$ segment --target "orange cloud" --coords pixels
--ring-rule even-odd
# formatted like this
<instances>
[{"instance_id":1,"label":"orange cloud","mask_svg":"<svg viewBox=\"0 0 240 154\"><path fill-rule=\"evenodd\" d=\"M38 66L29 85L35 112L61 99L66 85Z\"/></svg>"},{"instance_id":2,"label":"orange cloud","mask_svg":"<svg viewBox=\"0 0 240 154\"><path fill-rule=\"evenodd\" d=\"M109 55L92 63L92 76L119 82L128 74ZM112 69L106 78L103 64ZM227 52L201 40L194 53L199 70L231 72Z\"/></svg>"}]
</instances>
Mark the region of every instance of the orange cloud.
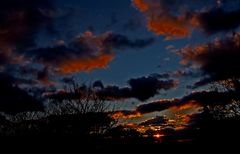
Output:
<instances>
[{"instance_id":1,"label":"orange cloud","mask_svg":"<svg viewBox=\"0 0 240 154\"><path fill-rule=\"evenodd\" d=\"M220 53L216 51L218 50L221 51L222 49L226 50L226 54L228 51L229 53L231 52L230 48L235 47L237 47L236 48L240 46L240 33L236 33L236 34L231 37L231 36L225 40L221 40L221 39L217 37L213 42L205 44L199 44L195 46L191 46L189 45L185 47L176 53L182 58L179 64L186 65L193 63L197 65L202 65L206 63L206 56L209 54ZM230 44L232 45L229 45Z\"/></svg>"},{"instance_id":2,"label":"orange cloud","mask_svg":"<svg viewBox=\"0 0 240 154\"><path fill-rule=\"evenodd\" d=\"M148 3L144 2L144 0L133 0L134 7L135 5L137 9L138 8L141 12L145 12L145 11L149 10L150 6L149 7Z\"/></svg>"},{"instance_id":3,"label":"orange cloud","mask_svg":"<svg viewBox=\"0 0 240 154\"><path fill-rule=\"evenodd\" d=\"M114 56L110 54L104 54L97 57L89 58L86 59L82 58L75 60L68 61L61 64L59 68L59 72L63 74L69 73L73 73L83 71L91 71L95 69L101 68L103 69L107 68L109 63L114 59Z\"/></svg>"},{"instance_id":4,"label":"orange cloud","mask_svg":"<svg viewBox=\"0 0 240 154\"><path fill-rule=\"evenodd\" d=\"M132 0L133 6L141 12L145 16L147 23L147 27L149 31L153 32L157 35L161 35L166 36L166 40L189 37L193 29L194 30L199 30L208 34L214 34L223 31L227 31L235 29L239 27L240 23L238 19L240 10L235 10L227 11L219 7L216 10L216 5L221 7L222 1L218 0L216 4L208 2L204 4L199 0L192 1L176 0L172 1L168 0ZM229 21L230 17L233 20ZM210 9L205 9L209 7Z\"/></svg>"},{"instance_id":5,"label":"orange cloud","mask_svg":"<svg viewBox=\"0 0 240 154\"><path fill-rule=\"evenodd\" d=\"M183 38L188 36L190 32L189 33L189 29L186 23L180 19L174 18L176 17L166 16L159 16L155 17L148 17L148 26L147 24L148 29L158 35L163 35L167 36L166 39L167 40L169 40L175 38Z\"/></svg>"},{"instance_id":6,"label":"orange cloud","mask_svg":"<svg viewBox=\"0 0 240 154\"><path fill-rule=\"evenodd\" d=\"M175 38L183 38L189 36L190 32L189 24L191 23L188 18L184 15L180 15L176 16L177 15L173 15L168 11L166 11L163 7L165 6L162 6L160 1L142 0L133 0L133 5L141 12L146 16L148 29L153 32L157 35L165 35L167 40Z\"/></svg>"},{"instance_id":7,"label":"orange cloud","mask_svg":"<svg viewBox=\"0 0 240 154\"><path fill-rule=\"evenodd\" d=\"M194 100L190 100L192 101L189 101L185 103L184 103L181 105L177 105L170 108L171 110L175 112L183 110L194 109L201 107L201 105Z\"/></svg>"},{"instance_id":8,"label":"orange cloud","mask_svg":"<svg viewBox=\"0 0 240 154\"><path fill-rule=\"evenodd\" d=\"M143 115L141 113L134 111L130 112L118 111L112 114L112 116L113 119L129 119L141 117Z\"/></svg>"},{"instance_id":9,"label":"orange cloud","mask_svg":"<svg viewBox=\"0 0 240 154\"><path fill-rule=\"evenodd\" d=\"M207 52L209 50L206 50L210 47L206 44L201 44L203 45L199 45L193 48L194 47L188 46L183 49L182 49L180 53L176 53L182 57L182 58L180 62L180 64L185 65L189 65L187 64L191 63L192 60L196 60L199 56L200 55L201 55ZM200 61L197 62L200 63Z\"/></svg>"}]
</instances>

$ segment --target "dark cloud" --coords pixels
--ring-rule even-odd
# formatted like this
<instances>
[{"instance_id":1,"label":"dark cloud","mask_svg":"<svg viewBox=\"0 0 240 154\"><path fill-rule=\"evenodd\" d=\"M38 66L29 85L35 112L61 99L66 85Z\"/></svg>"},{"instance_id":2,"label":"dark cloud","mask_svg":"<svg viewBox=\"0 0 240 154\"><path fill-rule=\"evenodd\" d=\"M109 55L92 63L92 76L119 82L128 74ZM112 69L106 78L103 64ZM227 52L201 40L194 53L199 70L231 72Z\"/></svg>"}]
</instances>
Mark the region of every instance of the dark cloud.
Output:
<instances>
[{"instance_id":1,"label":"dark cloud","mask_svg":"<svg viewBox=\"0 0 240 154\"><path fill-rule=\"evenodd\" d=\"M54 11L54 7L52 1L46 0L34 0L36 1L28 0L10 0L1 2L0 9L0 39L0 48L3 53L3 51L11 50L12 47L20 49L33 46L35 45L35 37L40 28L44 27L51 23L51 18L52 18L49 14Z\"/></svg>"},{"instance_id":2,"label":"dark cloud","mask_svg":"<svg viewBox=\"0 0 240 154\"><path fill-rule=\"evenodd\" d=\"M227 11L222 8L216 8L207 12L199 13L197 16L198 21L202 29L209 34L213 34L218 32L225 31L233 30L239 27L240 25L240 9L238 10L231 11Z\"/></svg>"},{"instance_id":3,"label":"dark cloud","mask_svg":"<svg viewBox=\"0 0 240 154\"><path fill-rule=\"evenodd\" d=\"M152 119L150 119L139 124L139 125L148 126L160 126L166 124L167 124L168 120L165 116L158 116Z\"/></svg>"},{"instance_id":4,"label":"dark cloud","mask_svg":"<svg viewBox=\"0 0 240 154\"><path fill-rule=\"evenodd\" d=\"M168 90L174 88L178 85L178 82L174 80L160 80L162 79L155 76L148 76L150 77L146 77L131 79L129 81L129 86L124 87L120 87L115 85L104 85L101 80L96 81L91 85L92 87L92 92L95 93L100 98L113 101L118 100L126 99L135 98L141 101L144 101L160 93L161 90ZM62 97L59 99L64 99L65 96L70 95L67 97L75 97L75 94L73 94L66 92L62 92L49 96L52 97L57 97L55 98ZM79 92L84 93L82 94L87 93L88 89L87 90L86 85L81 85L83 86L80 86Z\"/></svg>"},{"instance_id":5,"label":"dark cloud","mask_svg":"<svg viewBox=\"0 0 240 154\"><path fill-rule=\"evenodd\" d=\"M102 89L97 92L98 96L101 97L105 98L109 100L118 100L130 98L135 97L132 95L131 88L127 87L121 88L117 86L112 86L112 85L110 86L106 86Z\"/></svg>"},{"instance_id":6,"label":"dark cloud","mask_svg":"<svg viewBox=\"0 0 240 154\"><path fill-rule=\"evenodd\" d=\"M176 106L179 102L179 100L178 99L174 99L170 100L166 99L167 100L160 100L156 101L146 104L141 105L136 108L136 112L137 111L143 114L159 111L162 111L170 108L171 107Z\"/></svg>"},{"instance_id":7,"label":"dark cloud","mask_svg":"<svg viewBox=\"0 0 240 154\"><path fill-rule=\"evenodd\" d=\"M160 74L159 73L156 73L152 74L149 76L157 78L161 79L159 78L166 79L167 79L171 77L172 76L168 73L164 73Z\"/></svg>"},{"instance_id":8,"label":"dark cloud","mask_svg":"<svg viewBox=\"0 0 240 154\"><path fill-rule=\"evenodd\" d=\"M0 9L0 58L1 72L6 72L15 78L18 83L22 82L22 84L35 84L34 79L29 79L28 77L34 74L37 79L36 69L35 71L26 68L26 72L31 73L26 76L22 68L25 63L30 62L25 59L23 54L25 50L35 47L36 43L35 43L38 33L43 30L49 31L51 26L52 31L54 30L53 25L54 14L56 14L56 10L53 4L53 1L47 0L34 0L36 1L28 0L10 0L1 2Z\"/></svg>"},{"instance_id":9,"label":"dark cloud","mask_svg":"<svg viewBox=\"0 0 240 154\"><path fill-rule=\"evenodd\" d=\"M239 100L239 96L238 95L236 92L223 92L209 91L211 92L205 91L201 91L203 92L195 92L189 95L184 97L181 99L180 104L184 102L194 101L194 102L199 104L203 106L209 106L220 105L224 105L228 104L234 100Z\"/></svg>"},{"instance_id":10,"label":"dark cloud","mask_svg":"<svg viewBox=\"0 0 240 154\"><path fill-rule=\"evenodd\" d=\"M37 76L37 72L40 71L34 68L23 67L15 64L16 65L8 65L2 68L1 73L2 74L6 74L10 77L12 82L14 81L14 84L21 86L22 85L33 85L37 84L38 81L36 80Z\"/></svg>"},{"instance_id":11,"label":"dark cloud","mask_svg":"<svg viewBox=\"0 0 240 154\"><path fill-rule=\"evenodd\" d=\"M151 38L143 39L129 39L128 36L108 32L94 36L93 32L89 31L77 36L71 40L66 41L60 40L53 45L48 47L36 47L35 42L38 37L39 32L43 32L47 31L50 35L55 33L54 25L57 20L58 19L62 18L60 14L65 12L59 12L53 5L54 2L49 0L35 0L34 2L30 0L11 0L1 3L0 10L0 59L1 71L8 69L9 65L17 67L11 71L13 76L18 76L23 75L27 78L33 78L37 80L46 82L51 74L58 73L62 74L75 73L81 71L91 71L95 69L105 69L114 58L116 49L124 49L129 48L140 49L152 44L155 40ZM32 68L26 65L36 66L39 68ZM116 22L114 15L112 18L112 22ZM68 16L73 14L63 15Z\"/></svg>"},{"instance_id":12,"label":"dark cloud","mask_svg":"<svg viewBox=\"0 0 240 154\"><path fill-rule=\"evenodd\" d=\"M38 71L37 76L37 80L43 82L44 83L48 83L49 81L49 71L47 67L44 68L40 71Z\"/></svg>"},{"instance_id":13,"label":"dark cloud","mask_svg":"<svg viewBox=\"0 0 240 154\"><path fill-rule=\"evenodd\" d=\"M160 90L168 90L174 88L178 85L178 82L174 80L163 80L159 79L163 76L157 77L159 76L153 75L155 76L151 76L138 78L131 79L128 81L129 87L125 87L121 88L117 86L106 86L102 88L102 89L98 91L98 95L103 97L115 100L120 99L135 98L141 101L144 101L158 94L159 94ZM95 81L94 85L99 84L100 84L98 80L97 84Z\"/></svg>"},{"instance_id":14,"label":"dark cloud","mask_svg":"<svg viewBox=\"0 0 240 154\"><path fill-rule=\"evenodd\" d=\"M202 91L200 92L194 92L190 94L179 99L165 99L159 100L149 103L138 106L135 111L140 113L143 114L159 111L162 111L168 109L183 109L187 107L191 107L192 108L208 106L224 105L228 104L232 102L232 100L239 100L239 98L240 98L236 92L224 92L206 91Z\"/></svg>"},{"instance_id":15,"label":"dark cloud","mask_svg":"<svg viewBox=\"0 0 240 154\"><path fill-rule=\"evenodd\" d=\"M178 78L181 77L194 77L192 78L196 77L200 77L201 76L201 72L195 70L187 69L181 69L179 70L178 70L174 72L171 73L170 76Z\"/></svg>"},{"instance_id":16,"label":"dark cloud","mask_svg":"<svg viewBox=\"0 0 240 154\"><path fill-rule=\"evenodd\" d=\"M2 73L6 73L11 74L12 77L16 80L18 85L30 85L45 84L49 84L51 83L50 78L52 74L51 73L47 67L34 66L30 64L25 65L17 64L8 64L10 65L5 65L4 69L2 69Z\"/></svg>"},{"instance_id":17,"label":"dark cloud","mask_svg":"<svg viewBox=\"0 0 240 154\"><path fill-rule=\"evenodd\" d=\"M198 81L195 83L193 83L195 84L190 86L189 84L189 89L194 89L208 84L211 83L215 82L215 79L208 77L206 78L200 79L200 81Z\"/></svg>"},{"instance_id":18,"label":"dark cloud","mask_svg":"<svg viewBox=\"0 0 240 154\"><path fill-rule=\"evenodd\" d=\"M185 48L179 53L182 58L181 64L200 67L203 73L206 76L208 76L198 83L198 85L202 85L216 81L231 79L236 78L236 79L240 77L239 67L240 47L240 35L237 33L232 36L231 36L221 40L215 40L214 42L197 46L193 47L187 47Z\"/></svg>"},{"instance_id":19,"label":"dark cloud","mask_svg":"<svg viewBox=\"0 0 240 154\"><path fill-rule=\"evenodd\" d=\"M119 48L143 48L153 43L153 39L141 39L131 40L126 36L118 34L111 33L109 32L98 35L94 35L92 32L88 31L83 34L76 37L67 45L63 42L52 47L44 48L40 48L28 51L25 54L26 57L30 58L34 61L56 69L59 73L72 73L82 71L90 71L97 68L107 68L109 63L113 60L115 53L114 49Z\"/></svg>"},{"instance_id":20,"label":"dark cloud","mask_svg":"<svg viewBox=\"0 0 240 154\"><path fill-rule=\"evenodd\" d=\"M127 48L143 48L150 45L155 41L154 38L140 39L133 40L133 41L129 39L129 38L124 35L111 33L111 34L108 35L104 41L104 44L105 42L107 46L108 45L115 47L113 48L120 48L118 49Z\"/></svg>"},{"instance_id":21,"label":"dark cloud","mask_svg":"<svg viewBox=\"0 0 240 154\"><path fill-rule=\"evenodd\" d=\"M59 63L65 59L68 59L78 54L74 51L75 50L70 49L65 46L53 46L55 47L44 48L40 48L28 51L26 56L31 57L29 58L33 57L33 60L42 63L46 63L50 65L51 63L55 65Z\"/></svg>"},{"instance_id":22,"label":"dark cloud","mask_svg":"<svg viewBox=\"0 0 240 154\"><path fill-rule=\"evenodd\" d=\"M174 88L175 88L178 84L179 83L173 80L159 80L159 78L154 77L150 76L148 77L143 77L134 79L130 79L129 81L129 85L130 85L133 96L134 96L140 100L142 100L142 101L154 96L159 93L159 90L168 90Z\"/></svg>"}]
</instances>

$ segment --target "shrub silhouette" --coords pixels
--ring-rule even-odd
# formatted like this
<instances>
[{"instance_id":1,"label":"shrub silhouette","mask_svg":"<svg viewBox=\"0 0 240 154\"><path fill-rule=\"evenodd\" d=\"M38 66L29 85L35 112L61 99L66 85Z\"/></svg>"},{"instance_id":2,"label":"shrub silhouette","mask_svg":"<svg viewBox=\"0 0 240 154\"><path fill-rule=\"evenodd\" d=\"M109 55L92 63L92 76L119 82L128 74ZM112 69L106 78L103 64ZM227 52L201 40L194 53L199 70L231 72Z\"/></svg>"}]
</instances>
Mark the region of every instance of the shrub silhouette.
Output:
<instances>
[{"instance_id":1,"label":"shrub silhouette","mask_svg":"<svg viewBox=\"0 0 240 154\"><path fill-rule=\"evenodd\" d=\"M14 79L6 74L0 73L0 86L1 84L0 91L0 112L4 112L10 114L16 114L21 112L32 111L43 111L43 106L40 101L39 101L32 96L31 96L25 91L19 88L13 81Z\"/></svg>"},{"instance_id":2,"label":"shrub silhouette","mask_svg":"<svg viewBox=\"0 0 240 154\"><path fill-rule=\"evenodd\" d=\"M0 135L3 136L81 136L82 139L90 138L94 136L101 136L115 124L115 120L111 118L107 109L109 105L103 98L99 98L95 93L91 86L79 85L77 83L73 83L66 91L62 93L58 93L48 96L50 103L54 104L55 107L45 111L48 112L22 112L18 114L11 116L8 115L0 117L1 122L0 127L3 129L0 129ZM19 93L19 88L14 87L15 90L20 94L28 96L26 92L20 91ZM11 97L10 91L5 91ZM13 87L7 84L9 87L14 88Z\"/></svg>"}]
</instances>

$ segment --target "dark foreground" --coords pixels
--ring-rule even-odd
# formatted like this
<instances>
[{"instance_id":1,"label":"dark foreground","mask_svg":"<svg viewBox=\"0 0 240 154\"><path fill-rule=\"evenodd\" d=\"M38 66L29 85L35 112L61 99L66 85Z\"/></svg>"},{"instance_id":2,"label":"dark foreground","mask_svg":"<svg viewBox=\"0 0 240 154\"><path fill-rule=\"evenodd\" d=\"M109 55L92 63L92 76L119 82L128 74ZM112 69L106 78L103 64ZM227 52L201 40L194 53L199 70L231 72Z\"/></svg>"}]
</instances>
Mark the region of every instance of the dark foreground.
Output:
<instances>
[{"instance_id":1,"label":"dark foreground","mask_svg":"<svg viewBox=\"0 0 240 154\"><path fill-rule=\"evenodd\" d=\"M63 149L86 151L88 151L83 153L87 153L92 151L105 152L126 152L130 150L137 151L148 150L146 151L162 150L167 151L184 150L188 151L192 148L198 151L207 152L207 149L218 150L222 149L229 150L237 149L240 138L240 127L239 125L240 119L237 117L219 120L204 117L204 115L198 116L198 122L181 131L173 131L165 132L165 136L160 138L155 138L151 136L147 137L132 129L126 129L123 127L117 127L112 125L112 119L104 114L95 114L81 115L60 115L50 116L42 119L34 120L28 120L14 123L2 118L1 121L1 141L3 141L4 145L21 145L20 148L37 147L38 151L46 147L54 148L58 150Z\"/></svg>"}]
</instances>

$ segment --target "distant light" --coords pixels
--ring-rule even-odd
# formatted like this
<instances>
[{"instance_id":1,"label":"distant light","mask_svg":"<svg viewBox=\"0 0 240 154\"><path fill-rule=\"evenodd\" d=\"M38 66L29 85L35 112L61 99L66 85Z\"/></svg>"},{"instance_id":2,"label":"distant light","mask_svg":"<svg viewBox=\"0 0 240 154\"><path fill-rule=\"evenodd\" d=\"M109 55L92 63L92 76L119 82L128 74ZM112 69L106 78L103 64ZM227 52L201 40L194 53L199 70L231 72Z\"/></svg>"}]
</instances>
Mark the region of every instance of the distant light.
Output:
<instances>
[{"instance_id":1,"label":"distant light","mask_svg":"<svg viewBox=\"0 0 240 154\"><path fill-rule=\"evenodd\" d=\"M153 136L154 138L158 138L158 139L164 136L165 135L158 134L154 134Z\"/></svg>"}]
</instances>

